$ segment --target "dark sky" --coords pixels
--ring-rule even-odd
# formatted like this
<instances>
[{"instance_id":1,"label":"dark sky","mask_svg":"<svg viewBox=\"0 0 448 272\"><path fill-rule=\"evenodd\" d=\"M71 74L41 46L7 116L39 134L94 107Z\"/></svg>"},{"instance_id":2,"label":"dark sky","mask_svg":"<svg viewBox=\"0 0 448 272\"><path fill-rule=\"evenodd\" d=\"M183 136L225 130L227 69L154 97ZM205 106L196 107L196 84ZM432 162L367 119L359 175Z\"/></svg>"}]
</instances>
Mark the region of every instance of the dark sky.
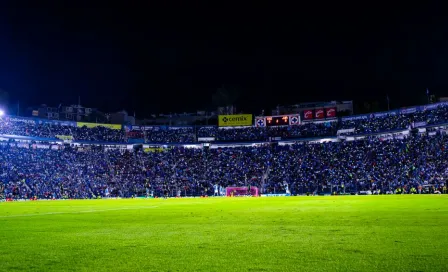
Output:
<instances>
[{"instance_id":1,"label":"dark sky","mask_svg":"<svg viewBox=\"0 0 448 272\"><path fill-rule=\"evenodd\" d=\"M386 92L390 95L392 106L397 107L424 102L426 88L440 96L448 96L448 21L444 16L442 6L383 5L351 4L318 2L315 6L264 6L257 4L250 6L179 4L163 7L148 6L137 1L127 1L126 6L86 8L41 2L42 7L10 1L16 6L3 7L0 12L0 87L9 93L11 104L19 100L22 106L45 103L51 105L76 103L79 95L83 105L106 111L125 109L131 113L135 110L140 117L159 112L188 112L212 107L212 94L222 85L233 86L241 92L236 106L246 112L255 111L277 105L320 100L353 100L375 99L385 104Z\"/></svg>"}]
</instances>

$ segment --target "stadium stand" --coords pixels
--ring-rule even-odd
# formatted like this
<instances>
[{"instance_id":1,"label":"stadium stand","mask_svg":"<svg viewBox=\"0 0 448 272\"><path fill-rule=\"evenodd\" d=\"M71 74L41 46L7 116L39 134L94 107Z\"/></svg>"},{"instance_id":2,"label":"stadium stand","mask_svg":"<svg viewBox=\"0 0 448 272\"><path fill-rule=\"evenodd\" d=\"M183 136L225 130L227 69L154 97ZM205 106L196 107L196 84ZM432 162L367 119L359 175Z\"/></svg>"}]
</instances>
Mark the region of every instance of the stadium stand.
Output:
<instances>
[{"instance_id":1,"label":"stadium stand","mask_svg":"<svg viewBox=\"0 0 448 272\"><path fill-rule=\"evenodd\" d=\"M27 199L35 197L41 199L114 197L161 196L166 190L170 196L211 196L216 188L252 186L259 188L261 194L317 194L402 193L446 192L446 181L448 177L447 133L448 105L426 105L420 110L410 110L349 117L329 122L309 122L299 126L221 128L210 126L196 129L192 127L127 127L116 129L103 126L78 126L61 122L43 122L30 119L9 117L0 119L0 199ZM205 146L196 143L199 137L213 137L217 143ZM152 146L133 147L133 143L156 143ZM272 137L280 137L283 142L271 141ZM332 137L331 141L323 142L323 137ZM105 144L117 144L111 147Z\"/></svg>"},{"instance_id":2,"label":"stadium stand","mask_svg":"<svg viewBox=\"0 0 448 272\"><path fill-rule=\"evenodd\" d=\"M297 139L321 137L332 137L337 136L337 130L352 130L341 135L357 135L377 133L408 129L416 124L423 124L423 126L448 123L448 105L444 104L439 105L429 105L422 108L413 108L402 110L343 118L329 121L313 122L305 122L301 125L297 126L261 127L257 127L253 126L249 127L229 128L228 127L222 128L209 126L205 127L201 127L197 129L197 135L188 138L189 142L197 138L211 138L218 142L238 142L267 141L271 138L292 139ZM145 142L162 143L185 143L188 141L181 141L172 135L161 140L146 139Z\"/></svg>"},{"instance_id":3,"label":"stadium stand","mask_svg":"<svg viewBox=\"0 0 448 272\"><path fill-rule=\"evenodd\" d=\"M125 141L124 133L120 130L111 129L104 127L99 126L94 128L80 127L75 127L70 129L71 134L75 140L83 141L106 142L112 142L121 143Z\"/></svg>"},{"instance_id":4,"label":"stadium stand","mask_svg":"<svg viewBox=\"0 0 448 272\"><path fill-rule=\"evenodd\" d=\"M0 149L0 178L2 186L0 192L3 198L80 198L145 196L149 195L160 196L164 190L168 190L171 196L189 196L212 195L213 186L217 184L223 187L251 185L260 188L262 193L285 193L288 187L292 194L347 193L357 193L364 191L383 193L399 190L408 193L414 190L421 192L423 186L430 186L431 191L446 192L446 181L448 177L448 156L446 151L448 144L448 136L439 134L432 136L418 135L405 138L382 141L377 138L367 138L359 141L313 144L305 143L275 146L267 145L208 149L175 147L158 152L106 150L102 147L88 146L78 147L60 146L32 143L2 142Z\"/></svg>"},{"instance_id":5,"label":"stadium stand","mask_svg":"<svg viewBox=\"0 0 448 272\"><path fill-rule=\"evenodd\" d=\"M254 126L244 127L230 127L220 128L215 126L199 127L174 127L154 126L150 127L126 126L122 129L113 129L99 125L93 127L77 126L68 122L53 122L49 121L43 122L32 119L22 118L0 118L0 135L13 135L55 139L62 135L72 137L74 141L89 142L137 143L195 143L200 138L211 138L217 142L243 142L266 141L273 138L290 139L299 139L321 137L333 137L339 135L360 135L408 129L417 125L424 126L448 123L448 104L433 104L418 108L414 107L406 110L399 110L382 113L376 113L368 115L352 116L328 121L312 122L305 122L297 126L259 127ZM343 133L336 133L340 130L348 130Z\"/></svg>"}]
</instances>

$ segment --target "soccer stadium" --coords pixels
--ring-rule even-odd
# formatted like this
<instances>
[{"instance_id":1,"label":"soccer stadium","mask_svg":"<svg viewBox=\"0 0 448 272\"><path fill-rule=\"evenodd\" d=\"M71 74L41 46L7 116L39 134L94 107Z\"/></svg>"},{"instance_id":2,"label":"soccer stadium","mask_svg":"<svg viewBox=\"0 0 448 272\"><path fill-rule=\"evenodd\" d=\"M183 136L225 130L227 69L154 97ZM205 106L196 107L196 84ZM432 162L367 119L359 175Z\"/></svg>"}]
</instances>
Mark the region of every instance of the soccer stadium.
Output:
<instances>
[{"instance_id":1,"label":"soccer stadium","mask_svg":"<svg viewBox=\"0 0 448 272\"><path fill-rule=\"evenodd\" d=\"M138 1L107 2L55 1L6 1L0 12L0 272L91 272L258 271L448 272L448 18L443 2L376 3L331 1L281 2L194 2Z\"/></svg>"},{"instance_id":2,"label":"soccer stadium","mask_svg":"<svg viewBox=\"0 0 448 272\"><path fill-rule=\"evenodd\" d=\"M302 121L304 115L256 116L253 125L237 127L174 127L170 128L76 123L3 115L0 120L0 229L1 271L321 271L446 271L448 208L447 182L448 174L448 135L448 103L437 103L385 112L336 118L329 115L321 120ZM265 125L273 120L289 120L287 125ZM197 142L205 137L209 142Z\"/></svg>"}]
</instances>

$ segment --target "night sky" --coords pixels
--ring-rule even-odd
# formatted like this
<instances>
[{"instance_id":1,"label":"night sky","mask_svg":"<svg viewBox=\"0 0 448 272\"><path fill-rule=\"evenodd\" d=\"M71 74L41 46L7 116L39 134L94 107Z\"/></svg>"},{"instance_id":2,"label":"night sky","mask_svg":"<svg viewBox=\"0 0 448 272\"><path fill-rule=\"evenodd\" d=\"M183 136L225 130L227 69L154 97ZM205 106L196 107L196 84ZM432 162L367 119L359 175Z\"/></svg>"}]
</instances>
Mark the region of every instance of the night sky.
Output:
<instances>
[{"instance_id":1,"label":"night sky","mask_svg":"<svg viewBox=\"0 0 448 272\"><path fill-rule=\"evenodd\" d=\"M383 108L389 93L392 108L425 102L426 87L437 96L448 96L448 20L444 18L442 6L412 6L408 3L398 6L383 5L369 6L365 3L344 5L339 2L330 5L320 1L314 6L240 6L221 5L207 6L179 4L168 7L152 7L129 0L127 6L84 8L65 5L28 8L19 0L16 7L2 8L0 14L0 87L9 93L10 105L19 101L22 107L45 103L53 106L76 103L80 95L83 106L94 107L106 112L125 109L132 114L135 110L139 118L153 113L188 112L213 109L212 94L223 85L240 93L236 105L241 111L258 113L261 109L269 109L279 104L333 100L378 101Z\"/></svg>"}]
</instances>

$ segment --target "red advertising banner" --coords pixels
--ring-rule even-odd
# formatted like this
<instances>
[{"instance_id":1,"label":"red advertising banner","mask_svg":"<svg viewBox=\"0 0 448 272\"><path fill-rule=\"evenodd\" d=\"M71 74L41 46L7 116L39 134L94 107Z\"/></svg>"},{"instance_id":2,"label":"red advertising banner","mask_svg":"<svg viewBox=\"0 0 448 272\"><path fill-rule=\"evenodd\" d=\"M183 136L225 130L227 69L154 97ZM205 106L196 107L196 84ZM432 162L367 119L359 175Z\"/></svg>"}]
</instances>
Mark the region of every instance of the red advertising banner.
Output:
<instances>
[{"instance_id":1,"label":"red advertising banner","mask_svg":"<svg viewBox=\"0 0 448 272\"><path fill-rule=\"evenodd\" d=\"M316 109L315 112L315 118L318 119L323 119L325 117L324 110L325 109Z\"/></svg>"},{"instance_id":2,"label":"red advertising banner","mask_svg":"<svg viewBox=\"0 0 448 272\"><path fill-rule=\"evenodd\" d=\"M313 113L313 111L311 110L304 110L303 114L304 118L304 120L312 120L314 118Z\"/></svg>"},{"instance_id":3,"label":"red advertising banner","mask_svg":"<svg viewBox=\"0 0 448 272\"><path fill-rule=\"evenodd\" d=\"M327 108L326 111L326 118L332 118L336 117L336 108L332 107L334 108Z\"/></svg>"}]
</instances>

